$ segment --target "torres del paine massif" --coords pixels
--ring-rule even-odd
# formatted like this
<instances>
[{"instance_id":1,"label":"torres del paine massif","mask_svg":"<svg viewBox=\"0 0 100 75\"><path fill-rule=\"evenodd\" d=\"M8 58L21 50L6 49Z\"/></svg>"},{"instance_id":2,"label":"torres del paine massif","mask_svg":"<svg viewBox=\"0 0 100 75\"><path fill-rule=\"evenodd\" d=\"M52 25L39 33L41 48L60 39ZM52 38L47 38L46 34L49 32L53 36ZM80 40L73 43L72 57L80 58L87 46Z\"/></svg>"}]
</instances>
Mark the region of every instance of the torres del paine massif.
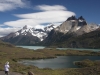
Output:
<instances>
[{"instance_id":1,"label":"torres del paine massif","mask_svg":"<svg viewBox=\"0 0 100 75\"><path fill-rule=\"evenodd\" d=\"M58 26L54 25L55 24L50 24L45 27L44 29L42 28L43 29L38 29L31 27L27 25L26 25L20 30L16 32L11 33L6 36L1 38L1 40L6 41L4 42L9 42L16 45L40 45L44 46L57 47L62 47L79 48L100 48L98 40L99 42L100 40L100 32L99 34L100 30L100 26L94 23L90 24L88 24L86 20L81 16L78 18L74 17L76 16L72 16L68 18L68 19Z\"/></svg>"}]
</instances>

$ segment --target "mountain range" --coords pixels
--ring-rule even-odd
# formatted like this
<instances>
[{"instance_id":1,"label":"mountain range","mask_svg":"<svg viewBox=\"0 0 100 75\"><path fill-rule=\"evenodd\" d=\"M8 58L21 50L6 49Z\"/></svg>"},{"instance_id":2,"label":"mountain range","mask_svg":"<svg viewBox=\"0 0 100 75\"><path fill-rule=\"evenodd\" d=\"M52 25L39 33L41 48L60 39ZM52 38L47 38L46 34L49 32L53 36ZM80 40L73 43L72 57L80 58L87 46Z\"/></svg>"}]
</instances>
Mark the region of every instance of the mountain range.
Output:
<instances>
[{"instance_id":1,"label":"mountain range","mask_svg":"<svg viewBox=\"0 0 100 75\"><path fill-rule=\"evenodd\" d=\"M13 43L11 44L20 45L35 45L35 44L40 42L44 40L48 35L49 32L57 26L52 25L54 24L49 24L51 25L48 25L42 29L33 28L33 27L26 25L21 29L19 31L11 33L6 36L1 38L3 41Z\"/></svg>"},{"instance_id":2,"label":"mountain range","mask_svg":"<svg viewBox=\"0 0 100 75\"><path fill-rule=\"evenodd\" d=\"M72 16L70 17L60 25L58 26L52 24L48 25L44 28L42 29L38 29L31 27L30 27L26 25L20 30L16 32L8 34L7 36L0 38L4 41L9 42L16 45L37 45L50 46L54 47L52 46L56 47L54 46L61 47L73 47L77 48L75 47L82 48L96 48L96 46L92 46L92 44L90 47L90 44L94 42L96 39L93 41L94 40L89 38L91 35L92 37L90 38L94 37L99 38L99 36L97 37L95 36L98 31L99 33L100 28L99 30L100 26L96 24L91 23L93 24L88 24L85 19L81 16L78 18L74 17L76 16ZM92 42L89 41L93 40L92 41ZM89 40L86 40L87 39Z\"/></svg>"}]
</instances>

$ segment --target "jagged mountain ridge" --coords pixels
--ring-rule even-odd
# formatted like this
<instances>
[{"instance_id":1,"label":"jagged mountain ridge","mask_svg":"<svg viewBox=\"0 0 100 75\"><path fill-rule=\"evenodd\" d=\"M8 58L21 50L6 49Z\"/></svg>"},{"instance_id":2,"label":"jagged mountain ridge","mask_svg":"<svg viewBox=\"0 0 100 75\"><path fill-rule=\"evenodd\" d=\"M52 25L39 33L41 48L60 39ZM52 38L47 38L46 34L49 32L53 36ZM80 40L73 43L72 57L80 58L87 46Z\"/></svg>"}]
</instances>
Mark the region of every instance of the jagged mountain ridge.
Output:
<instances>
[{"instance_id":1,"label":"jagged mountain ridge","mask_svg":"<svg viewBox=\"0 0 100 75\"><path fill-rule=\"evenodd\" d=\"M48 35L49 32L56 27L55 25L51 24L47 26L43 29L39 29L31 27L27 25L26 24L23 28L16 32L8 34L8 35L2 38L3 41L9 42L13 44L22 45L32 45L44 40Z\"/></svg>"},{"instance_id":2,"label":"jagged mountain ridge","mask_svg":"<svg viewBox=\"0 0 100 75\"><path fill-rule=\"evenodd\" d=\"M73 32L77 34L77 35L81 35L84 33L78 34L77 32L81 31L82 32L86 32L87 33L92 31L98 28L99 28L99 26L95 24L87 24L86 20L81 16L77 19L75 16L71 16L73 17L70 17L64 22L59 26L56 28L55 27L55 31L61 32L65 34L68 33L73 33Z\"/></svg>"},{"instance_id":3,"label":"jagged mountain ridge","mask_svg":"<svg viewBox=\"0 0 100 75\"><path fill-rule=\"evenodd\" d=\"M53 45L61 44L61 42L65 41L67 42L70 38L82 35L86 33L90 33L90 32L94 31L100 27L96 24L88 24L85 19L81 16L78 18L74 17L76 16L72 16L70 17L60 25L56 27L56 26L52 24L50 25L49 25L43 29L38 29L30 27L26 26L28 25L25 26L20 30L16 32L10 34L2 38L3 41L9 42L13 44L22 45L34 45L38 44L37 45L39 44L48 46Z\"/></svg>"}]
</instances>

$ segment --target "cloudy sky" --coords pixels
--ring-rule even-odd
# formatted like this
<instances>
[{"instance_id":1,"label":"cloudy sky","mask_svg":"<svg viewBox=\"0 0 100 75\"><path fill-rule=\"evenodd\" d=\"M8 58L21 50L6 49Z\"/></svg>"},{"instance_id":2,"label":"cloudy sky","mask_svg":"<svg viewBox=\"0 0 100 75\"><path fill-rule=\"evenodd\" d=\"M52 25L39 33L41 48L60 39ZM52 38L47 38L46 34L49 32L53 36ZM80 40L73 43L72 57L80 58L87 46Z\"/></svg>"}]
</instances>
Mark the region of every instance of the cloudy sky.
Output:
<instances>
[{"instance_id":1,"label":"cloudy sky","mask_svg":"<svg viewBox=\"0 0 100 75\"><path fill-rule=\"evenodd\" d=\"M86 20L89 23L93 23L100 24L100 0L0 0L0 37L3 36L4 36L12 32L14 32L22 28L23 26L28 25L38 28L41 28L51 23L56 24L54 25L59 25L63 22L69 17L73 15L74 15L78 18L79 16L83 16Z\"/></svg>"}]
</instances>

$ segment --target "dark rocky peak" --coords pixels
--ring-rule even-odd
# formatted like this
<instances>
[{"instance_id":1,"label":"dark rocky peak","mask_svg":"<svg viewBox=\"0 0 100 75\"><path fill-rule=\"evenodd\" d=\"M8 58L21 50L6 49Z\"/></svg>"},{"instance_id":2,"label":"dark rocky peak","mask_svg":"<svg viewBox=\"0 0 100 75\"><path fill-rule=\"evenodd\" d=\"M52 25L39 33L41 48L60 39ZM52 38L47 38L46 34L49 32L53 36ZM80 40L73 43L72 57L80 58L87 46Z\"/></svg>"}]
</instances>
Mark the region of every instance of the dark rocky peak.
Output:
<instances>
[{"instance_id":1,"label":"dark rocky peak","mask_svg":"<svg viewBox=\"0 0 100 75\"><path fill-rule=\"evenodd\" d=\"M73 20L77 20L78 19L74 16L72 16L68 18L67 21Z\"/></svg>"},{"instance_id":2,"label":"dark rocky peak","mask_svg":"<svg viewBox=\"0 0 100 75\"><path fill-rule=\"evenodd\" d=\"M27 25L26 24L23 28L23 29L27 29Z\"/></svg>"},{"instance_id":3,"label":"dark rocky peak","mask_svg":"<svg viewBox=\"0 0 100 75\"><path fill-rule=\"evenodd\" d=\"M33 28L31 26L27 25L26 25L22 28L24 29L28 29Z\"/></svg>"},{"instance_id":4,"label":"dark rocky peak","mask_svg":"<svg viewBox=\"0 0 100 75\"><path fill-rule=\"evenodd\" d=\"M81 15L78 19L78 26L82 26L87 25L86 21Z\"/></svg>"},{"instance_id":5,"label":"dark rocky peak","mask_svg":"<svg viewBox=\"0 0 100 75\"><path fill-rule=\"evenodd\" d=\"M80 20L86 20L82 17L84 16L81 16L77 19Z\"/></svg>"}]
</instances>

